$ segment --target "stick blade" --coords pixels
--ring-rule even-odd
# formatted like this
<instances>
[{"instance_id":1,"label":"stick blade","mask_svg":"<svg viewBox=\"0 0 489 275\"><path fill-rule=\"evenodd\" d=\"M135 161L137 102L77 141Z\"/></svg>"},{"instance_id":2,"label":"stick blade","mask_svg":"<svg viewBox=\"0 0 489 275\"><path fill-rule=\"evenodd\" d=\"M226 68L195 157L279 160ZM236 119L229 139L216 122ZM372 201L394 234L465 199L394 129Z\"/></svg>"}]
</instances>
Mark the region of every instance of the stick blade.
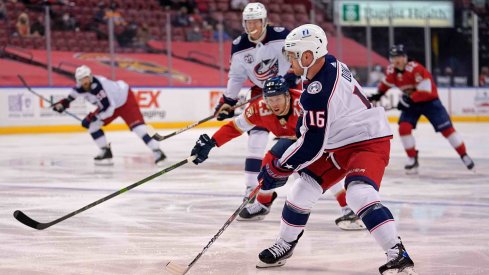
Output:
<instances>
[{"instance_id":1,"label":"stick blade","mask_svg":"<svg viewBox=\"0 0 489 275\"><path fill-rule=\"evenodd\" d=\"M42 226L42 224L32 219L25 214L21 211L20 210L16 210L13 214L16 219L23 224L30 227L35 229L40 230L44 229L45 227Z\"/></svg>"},{"instance_id":2,"label":"stick blade","mask_svg":"<svg viewBox=\"0 0 489 275\"><path fill-rule=\"evenodd\" d=\"M172 261L171 261L166 264L165 268L168 273L175 275L183 275L187 273L190 268L189 266L184 266L176 263Z\"/></svg>"},{"instance_id":3,"label":"stick blade","mask_svg":"<svg viewBox=\"0 0 489 275\"><path fill-rule=\"evenodd\" d=\"M160 135L161 134L157 133L153 126L147 124L148 135L157 141L161 141L165 139L165 137Z\"/></svg>"}]
</instances>

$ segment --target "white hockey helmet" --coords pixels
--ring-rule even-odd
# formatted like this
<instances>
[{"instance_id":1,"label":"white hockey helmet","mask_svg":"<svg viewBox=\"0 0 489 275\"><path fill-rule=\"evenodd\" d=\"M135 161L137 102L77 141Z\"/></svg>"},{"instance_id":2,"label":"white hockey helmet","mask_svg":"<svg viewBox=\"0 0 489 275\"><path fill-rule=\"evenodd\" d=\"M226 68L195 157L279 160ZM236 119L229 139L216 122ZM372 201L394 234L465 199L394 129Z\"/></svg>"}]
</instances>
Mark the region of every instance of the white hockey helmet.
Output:
<instances>
[{"instance_id":1,"label":"white hockey helmet","mask_svg":"<svg viewBox=\"0 0 489 275\"><path fill-rule=\"evenodd\" d=\"M298 27L292 30L287 36L285 40L284 53L285 55L289 52L293 53L298 60L300 66L305 69L304 76L307 74L307 69L314 64L317 59L323 57L328 53L327 46L328 43L326 35L323 29L317 25L311 24L306 24ZM313 60L309 66L304 67L301 62L301 58L304 52L311 51L313 54Z\"/></svg>"},{"instance_id":2,"label":"white hockey helmet","mask_svg":"<svg viewBox=\"0 0 489 275\"><path fill-rule=\"evenodd\" d=\"M246 33L248 33L245 22L246 20L250 20L261 19L263 27L265 27L267 23L267 11L265 7L262 3L256 2L252 3L248 3L245 7L242 14L242 23Z\"/></svg>"},{"instance_id":3,"label":"white hockey helmet","mask_svg":"<svg viewBox=\"0 0 489 275\"><path fill-rule=\"evenodd\" d=\"M76 68L75 74L75 78L77 83L80 84L82 79L86 77L90 77L91 82L92 80L92 74L91 70L88 66L84 65L80 66L81 67Z\"/></svg>"}]
</instances>

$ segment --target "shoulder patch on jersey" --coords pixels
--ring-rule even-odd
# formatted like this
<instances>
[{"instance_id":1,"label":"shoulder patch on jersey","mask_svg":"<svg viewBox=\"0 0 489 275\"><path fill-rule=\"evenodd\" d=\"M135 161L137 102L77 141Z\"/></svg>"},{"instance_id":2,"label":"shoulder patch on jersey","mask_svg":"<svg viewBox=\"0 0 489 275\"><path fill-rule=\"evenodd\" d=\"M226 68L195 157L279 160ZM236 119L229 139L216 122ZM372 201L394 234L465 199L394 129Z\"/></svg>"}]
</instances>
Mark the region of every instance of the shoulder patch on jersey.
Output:
<instances>
[{"instance_id":1,"label":"shoulder patch on jersey","mask_svg":"<svg viewBox=\"0 0 489 275\"><path fill-rule=\"evenodd\" d=\"M239 36L235 39L234 39L232 43L234 44L232 45L238 45L239 44L241 40L241 36Z\"/></svg>"},{"instance_id":2,"label":"shoulder patch on jersey","mask_svg":"<svg viewBox=\"0 0 489 275\"><path fill-rule=\"evenodd\" d=\"M336 62L331 62L330 64L334 67L336 68Z\"/></svg>"},{"instance_id":3,"label":"shoulder patch on jersey","mask_svg":"<svg viewBox=\"0 0 489 275\"><path fill-rule=\"evenodd\" d=\"M91 84L91 88L92 90L96 88L98 84L94 82Z\"/></svg>"},{"instance_id":4,"label":"shoulder patch on jersey","mask_svg":"<svg viewBox=\"0 0 489 275\"><path fill-rule=\"evenodd\" d=\"M286 29L283 27L274 27L274 29L273 27L274 31L278 32L282 32Z\"/></svg>"},{"instance_id":5,"label":"shoulder patch on jersey","mask_svg":"<svg viewBox=\"0 0 489 275\"><path fill-rule=\"evenodd\" d=\"M248 54L244 56L244 59L245 63L250 64L252 64L254 61L253 55L249 54Z\"/></svg>"},{"instance_id":6,"label":"shoulder patch on jersey","mask_svg":"<svg viewBox=\"0 0 489 275\"><path fill-rule=\"evenodd\" d=\"M315 94L319 93L322 89L322 85L319 81L315 81L311 83L310 83L308 87L307 88L307 92L310 94Z\"/></svg>"}]
</instances>

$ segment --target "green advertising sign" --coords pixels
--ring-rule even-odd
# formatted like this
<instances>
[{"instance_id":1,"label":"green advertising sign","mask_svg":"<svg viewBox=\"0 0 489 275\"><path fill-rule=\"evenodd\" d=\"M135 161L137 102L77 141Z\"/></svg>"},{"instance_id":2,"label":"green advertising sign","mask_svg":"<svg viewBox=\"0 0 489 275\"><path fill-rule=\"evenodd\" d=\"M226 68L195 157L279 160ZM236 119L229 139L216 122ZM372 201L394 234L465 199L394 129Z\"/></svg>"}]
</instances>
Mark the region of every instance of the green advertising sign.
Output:
<instances>
[{"instance_id":1,"label":"green advertising sign","mask_svg":"<svg viewBox=\"0 0 489 275\"><path fill-rule=\"evenodd\" d=\"M337 12L340 26L366 26L368 17L370 26L385 26L422 27L426 26L427 24L431 27L453 27L454 21L454 9L452 1L372 1L350 0L340 0L335 7Z\"/></svg>"}]
</instances>

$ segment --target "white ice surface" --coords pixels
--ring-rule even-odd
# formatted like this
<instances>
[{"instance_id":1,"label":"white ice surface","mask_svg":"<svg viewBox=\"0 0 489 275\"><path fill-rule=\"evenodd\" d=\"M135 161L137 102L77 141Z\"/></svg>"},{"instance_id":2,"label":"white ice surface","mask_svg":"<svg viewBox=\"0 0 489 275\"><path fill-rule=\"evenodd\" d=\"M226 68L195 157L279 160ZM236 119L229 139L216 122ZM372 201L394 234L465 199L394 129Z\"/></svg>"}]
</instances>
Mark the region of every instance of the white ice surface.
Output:
<instances>
[{"instance_id":1,"label":"white ice surface","mask_svg":"<svg viewBox=\"0 0 489 275\"><path fill-rule=\"evenodd\" d=\"M154 166L151 153L134 134L124 131L106 133L112 144L115 163L114 167L95 167L91 159L99 152L88 133L0 136L0 274L165 274L164 265L169 259L186 265L198 254L240 204L244 188L242 169L244 163L246 136L212 151L209 160L198 166L188 164L42 231L31 229L14 219L12 214L17 208L42 223L54 220L163 169ZM467 171L454 151L440 134L435 134L429 124L420 124L415 133L420 154L420 175L407 177L403 171L405 156L397 135L393 141L391 159L382 184L381 196L396 218L400 234L420 274L489 274L489 124L457 123L456 128L465 140L469 153L476 161L477 175ZM384 254L367 232L347 232L339 230L333 223L340 213L336 202L328 192L317 204L309 220L306 230L293 255L284 267L262 270L255 269L259 252L272 244L278 233L281 210L291 181L280 192L270 215L262 222L233 222L188 273L195 274L378 274L377 267L386 262ZM167 156L166 167L186 158L199 135L204 132L211 135L216 129L194 129L160 143Z\"/></svg>"}]
</instances>

